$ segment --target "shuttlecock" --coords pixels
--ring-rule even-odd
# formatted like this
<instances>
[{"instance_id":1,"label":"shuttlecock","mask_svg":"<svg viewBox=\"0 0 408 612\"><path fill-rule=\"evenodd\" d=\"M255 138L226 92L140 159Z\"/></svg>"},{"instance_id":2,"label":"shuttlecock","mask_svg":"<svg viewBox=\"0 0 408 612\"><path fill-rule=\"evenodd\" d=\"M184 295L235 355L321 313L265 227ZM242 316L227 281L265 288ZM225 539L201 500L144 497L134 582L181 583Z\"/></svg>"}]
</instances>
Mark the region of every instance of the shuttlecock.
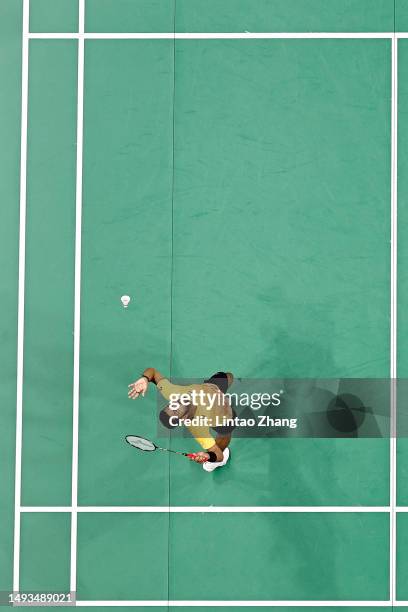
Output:
<instances>
[{"instance_id":1,"label":"shuttlecock","mask_svg":"<svg viewBox=\"0 0 408 612\"><path fill-rule=\"evenodd\" d=\"M131 299L130 296L126 295L124 295L121 297L121 301L125 309L126 308L127 308L129 304Z\"/></svg>"}]
</instances>

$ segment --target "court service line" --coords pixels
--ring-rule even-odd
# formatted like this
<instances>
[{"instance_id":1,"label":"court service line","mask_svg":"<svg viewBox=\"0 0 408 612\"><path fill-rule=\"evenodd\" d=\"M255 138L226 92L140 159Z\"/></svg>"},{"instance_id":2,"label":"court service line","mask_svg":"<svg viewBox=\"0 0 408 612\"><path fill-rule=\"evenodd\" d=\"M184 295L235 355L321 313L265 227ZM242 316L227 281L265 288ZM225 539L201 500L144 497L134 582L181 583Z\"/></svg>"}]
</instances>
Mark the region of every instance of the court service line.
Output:
<instances>
[{"instance_id":1,"label":"court service line","mask_svg":"<svg viewBox=\"0 0 408 612\"><path fill-rule=\"evenodd\" d=\"M395 37L408 37L408 33L403 32L399 33L389 32L340 32L292 32L288 33L278 32L247 32L195 32L191 33L181 32L160 32L156 33L144 32L132 32L124 33L120 32L108 33L103 32L67 33L30 33L29 37L33 39L72 39L84 37L86 39L178 39L184 40L191 39L291 39L392 39Z\"/></svg>"},{"instance_id":2,"label":"court service line","mask_svg":"<svg viewBox=\"0 0 408 612\"><path fill-rule=\"evenodd\" d=\"M81 255L82 221L82 195L83 161L83 126L84 82L84 38L85 0L79 0L79 23L77 85L77 132L76 165L76 191L75 214L75 258L74 305L74 353L73 376L73 425L72 442L71 507L71 535L70 558L70 592L76 592L77 572L77 516L78 494L78 454L79 432L79 396L80 374L80 318L81 296Z\"/></svg>"},{"instance_id":3,"label":"court service line","mask_svg":"<svg viewBox=\"0 0 408 612\"><path fill-rule=\"evenodd\" d=\"M390 513L390 506L169 506L76 506L74 509L75 513ZM29 513L42 512L54 512L69 513L73 511L72 506L23 506L20 511Z\"/></svg>"},{"instance_id":4,"label":"court service line","mask_svg":"<svg viewBox=\"0 0 408 612\"><path fill-rule=\"evenodd\" d=\"M14 533L13 572L13 591L19 591L20 550L21 504L22 449L23 386L24 354L24 327L25 305L25 274L26 242L26 210L27 188L27 135L28 113L28 98L29 24L29 0L23 0L22 29L22 62L21 85L21 133L20 158L19 231L19 260L18 283L18 321L17 344L16 411L15 475Z\"/></svg>"},{"instance_id":5,"label":"court service line","mask_svg":"<svg viewBox=\"0 0 408 612\"><path fill-rule=\"evenodd\" d=\"M397 152L398 138L397 134L398 102L398 41L395 35L392 40L391 75L392 80L391 103L391 212L390 259L390 527L390 599L393 604L396 598L396 490L397 486L396 475L397 468L396 451L397 441L396 437L397 401Z\"/></svg>"}]
</instances>

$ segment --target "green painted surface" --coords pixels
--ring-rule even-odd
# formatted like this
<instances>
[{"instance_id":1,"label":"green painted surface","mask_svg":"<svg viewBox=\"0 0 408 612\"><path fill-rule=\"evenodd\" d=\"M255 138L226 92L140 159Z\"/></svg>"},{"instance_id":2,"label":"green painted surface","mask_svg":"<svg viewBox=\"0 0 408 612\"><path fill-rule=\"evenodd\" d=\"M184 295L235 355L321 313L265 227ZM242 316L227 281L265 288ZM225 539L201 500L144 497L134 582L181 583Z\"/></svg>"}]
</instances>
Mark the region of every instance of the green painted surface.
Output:
<instances>
[{"instance_id":1,"label":"green painted surface","mask_svg":"<svg viewBox=\"0 0 408 612\"><path fill-rule=\"evenodd\" d=\"M389 309L390 85L390 42L381 40L333 41L177 41L176 78L175 274L174 287L174 375L185 377L206 375L219 369L229 369L239 376L268 377L384 377L389 373Z\"/></svg>"},{"instance_id":2,"label":"green painted surface","mask_svg":"<svg viewBox=\"0 0 408 612\"><path fill-rule=\"evenodd\" d=\"M204 4L199 0L177 0L177 31L192 32L341 32L363 32L394 31L394 9L393 0L341 0L334 2L323 0L222 0L207 0Z\"/></svg>"},{"instance_id":3,"label":"green painted surface","mask_svg":"<svg viewBox=\"0 0 408 612\"><path fill-rule=\"evenodd\" d=\"M398 44L399 75L398 100L399 115L398 120L398 345L398 377L403 378L408 378L408 361L406 349L406 341L408 330L408 319L406 309L408 297L408 277L406 272L408 260L408 244L406 227L408 222L408 209L407 205L408 185L408 156L406 144L408 137L408 86L405 76L408 65L408 41L400 40ZM398 417L398 432L401 437L398 441L397 498L397 503L401 505L408 505L408 488L407 484L408 470L408 412L407 408L408 386L407 382L401 382L399 387L397 411Z\"/></svg>"},{"instance_id":4,"label":"green painted surface","mask_svg":"<svg viewBox=\"0 0 408 612\"><path fill-rule=\"evenodd\" d=\"M14 0L4 0L0 5L0 159L2 173L0 184L0 259L2 270L2 280L0 288L0 296L2 307L2 315L0 321L0 368L1 372L0 385L0 527L0 590L9 590L12 584L13 523L14 519L14 474L15 440L17 316L19 196L21 79L21 29L22 7L21 2Z\"/></svg>"},{"instance_id":5,"label":"green painted surface","mask_svg":"<svg viewBox=\"0 0 408 612\"><path fill-rule=\"evenodd\" d=\"M309 599L353 600L366 599L384 600L388 598L388 559L389 553L388 534L388 516L379 514L223 514L196 515L172 514L170 522L170 599L240 599L300 600ZM221 571L211 573L211 582L203 567L210 567L220 556L224 559ZM180 570L186 559L190 560L188 579Z\"/></svg>"},{"instance_id":6,"label":"green painted surface","mask_svg":"<svg viewBox=\"0 0 408 612\"><path fill-rule=\"evenodd\" d=\"M78 0L30 0L30 32L78 32Z\"/></svg>"},{"instance_id":7,"label":"green painted surface","mask_svg":"<svg viewBox=\"0 0 408 612\"><path fill-rule=\"evenodd\" d=\"M276 43L270 50L265 43L189 43L178 44L176 96L176 153L174 333L173 371L184 376L227 368L241 375L386 375L388 368L388 283L389 111L386 92L389 84L389 43L381 41L370 42ZM126 398L126 383L150 363L169 373L170 144L170 101L158 95L171 89L171 42L128 42L88 43L86 64L85 153L80 440L80 501L85 504L163 505L167 503L167 456L144 456L123 445L123 434L133 433L157 437L153 389L145 399L130 404ZM172 462L170 490L172 504L386 504L388 499L388 445L386 441L238 441L233 441L234 462L216 479L177 457ZM118 297L125 292L134 297L127 312L122 309ZM241 88L247 78L261 87ZM276 89L284 86L285 108ZM309 75L304 83L295 78L303 71ZM367 155L366 139L374 149ZM154 275L145 267L153 261ZM149 233L139 230L149 224Z\"/></svg>"},{"instance_id":8,"label":"green painted surface","mask_svg":"<svg viewBox=\"0 0 408 612\"><path fill-rule=\"evenodd\" d=\"M395 0L395 20L396 24L395 29L400 32L408 31L408 0Z\"/></svg>"},{"instance_id":9,"label":"green painted surface","mask_svg":"<svg viewBox=\"0 0 408 612\"><path fill-rule=\"evenodd\" d=\"M20 591L61 592L69 592L70 574L70 515L65 513L34 513L22 515L21 524Z\"/></svg>"},{"instance_id":10,"label":"green painted surface","mask_svg":"<svg viewBox=\"0 0 408 612\"><path fill-rule=\"evenodd\" d=\"M127 399L127 387L150 363L164 371L169 369L170 355L171 184L172 147L172 44L168 41L116 41L111 43L91 42L86 45L86 82L85 105L82 298L80 440L80 503L85 504L166 504L168 465L162 458L137 457L123 439L129 433L155 436L156 428L154 393L145 399L134 403ZM123 309L120 298L123 294L131 295L132 300L127 310Z\"/></svg>"},{"instance_id":11,"label":"green painted surface","mask_svg":"<svg viewBox=\"0 0 408 612\"><path fill-rule=\"evenodd\" d=\"M406 601L408 598L408 586L406 577L408 570L408 550L406 544L408 536L408 515L404 513L397 514L397 566L396 564L397 572L397 599Z\"/></svg>"},{"instance_id":12,"label":"green painted surface","mask_svg":"<svg viewBox=\"0 0 408 612\"><path fill-rule=\"evenodd\" d=\"M75 203L77 50L75 41L33 41L30 48L29 109L27 185L26 293L25 353L23 430L24 434L22 473L22 500L25 505L65 505L70 503L71 497L73 336Z\"/></svg>"},{"instance_id":13,"label":"green painted surface","mask_svg":"<svg viewBox=\"0 0 408 612\"><path fill-rule=\"evenodd\" d=\"M93 513L80 515L78 526L78 572L77 595L78 599L91 599L112 600L123 599L158 600L167 599L168 588L167 583L168 517L165 513L151 514L144 513L130 514Z\"/></svg>"},{"instance_id":14,"label":"green painted surface","mask_svg":"<svg viewBox=\"0 0 408 612\"><path fill-rule=\"evenodd\" d=\"M174 29L174 0L87 0L86 5L86 9L85 30L91 32L172 32Z\"/></svg>"},{"instance_id":15,"label":"green painted surface","mask_svg":"<svg viewBox=\"0 0 408 612\"><path fill-rule=\"evenodd\" d=\"M86 30L94 32L170 32L174 30L174 13L176 8L176 31L185 32L302 32L365 32L394 31L394 8L392 0L342 0L333 4L322 0L228 0L221 1L210 0L203 4L200 0L119 0L86 0Z\"/></svg>"},{"instance_id":16,"label":"green painted surface","mask_svg":"<svg viewBox=\"0 0 408 612\"><path fill-rule=\"evenodd\" d=\"M388 516L379 514L362 515L358 514L315 515L289 514L209 514L205 515L171 514L170 519L170 599L320 599L386 599L388 584ZM79 524L78 557L78 598L83 599L167 599L167 514L149 514L125 515L104 513L81 515ZM228 563L223 566L223 571L212 575L210 584L202 568L218 555L221 548L228 556ZM180 572L181 567L186 567L186 559L191 560L186 580L186 571ZM143 549L143 572L140 571L140 553ZM97 562L103 557L104 564Z\"/></svg>"},{"instance_id":17,"label":"green painted surface","mask_svg":"<svg viewBox=\"0 0 408 612\"><path fill-rule=\"evenodd\" d=\"M313 439L308 440L236 439L231 442L231 461L226 467L209 474L197 465L185 463L178 457L171 457L170 505L205 505L259 506L280 505L387 505L389 497L389 453L387 440L335 440ZM194 441L174 440L171 447L191 452L198 449ZM143 467L137 456L134 462Z\"/></svg>"},{"instance_id":18,"label":"green painted surface","mask_svg":"<svg viewBox=\"0 0 408 612\"><path fill-rule=\"evenodd\" d=\"M173 372L180 376L204 376L223 368L242 376L387 376L389 368L388 320L389 248L390 45L382 41L294 41L286 42L178 41L176 61L176 130L174 340ZM235 455L228 472L196 490L194 467L184 469L172 460L172 501L189 504L204 498L231 503L307 503L386 503L388 498L388 445L386 441L274 441L235 440L232 446Z\"/></svg>"}]
</instances>

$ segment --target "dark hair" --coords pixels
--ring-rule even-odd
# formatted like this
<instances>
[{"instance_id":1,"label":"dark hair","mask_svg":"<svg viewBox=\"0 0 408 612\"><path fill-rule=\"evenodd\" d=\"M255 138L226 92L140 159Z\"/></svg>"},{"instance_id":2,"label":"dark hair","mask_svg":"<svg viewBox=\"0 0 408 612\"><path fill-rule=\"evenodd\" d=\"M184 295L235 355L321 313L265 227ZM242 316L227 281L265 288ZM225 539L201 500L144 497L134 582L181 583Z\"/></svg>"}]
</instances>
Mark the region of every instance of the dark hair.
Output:
<instances>
[{"instance_id":1,"label":"dark hair","mask_svg":"<svg viewBox=\"0 0 408 612\"><path fill-rule=\"evenodd\" d=\"M218 372L214 374L208 379L204 380L205 383L209 383L214 384L220 389L222 393L226 392L228 388L228 378L226 373L224 372Z\"/></svg>"},{"instance_id":2,"label":"dark hair","mask_svg":"<svg viewBox=\"0 0 408 612\"><path fill-rule=\"evenodd\" d=\"M172 429L178 426L177 425L177 424L171 424L170 422L170 418L173 417L173 423L175 418L179 418L175 415L170 415L164 410L162 410L159 414L159 419L162 424L168 429ZM177 422L178 423L178 419Z\"/></svg>"}]
</instances>

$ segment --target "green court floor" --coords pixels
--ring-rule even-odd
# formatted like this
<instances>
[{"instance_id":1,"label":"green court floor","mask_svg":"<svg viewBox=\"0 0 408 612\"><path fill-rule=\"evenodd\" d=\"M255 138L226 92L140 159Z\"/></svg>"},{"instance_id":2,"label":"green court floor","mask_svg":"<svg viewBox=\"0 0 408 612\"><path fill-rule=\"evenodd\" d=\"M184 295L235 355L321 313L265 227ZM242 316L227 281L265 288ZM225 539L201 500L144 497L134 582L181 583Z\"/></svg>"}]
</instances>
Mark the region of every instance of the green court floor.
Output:
<instances>
[{"instance_id":1,"label":"green court floor","mask_svg":"<svg viewBox=\"0 0 408 612\"><path fill-rule=\"evenodd\" d=\"M80 603L92 602L108 612L120 601L134 602L126 609L171 609L198 610L213 601L245 602L228 609L255 609L245 601L282 602L270 609L285 610L285 602L329 602L322 610L370 610L408 602L408 441L384 439L232 439L230 464L211 474L179 457L135 453L122 440L131 432L157 440L156 395L152 387L143 401L129 402L126 387L149 365L172 377L202 379L221 369L246 378L370 378L407 377L408 241L406 237L408 184L408 16L408 0L48 0L3 0L0 9L0 158L5 179L0 184L0 247L3 264L1 336L0 518L0 591L12 591L18 563L20 591L75 592ZM78 76L83 38L78 36L84 14L84 38L80 330L75 327L78 185L78 118L82 113ZM24 343L17 354L18 300L20 179L26 172ZM23 10L29 5L27 163L20 172L22 69ZM398 264L391 260L392 188L398 196ZM22 430L16 429L16 363L23 363ZM21 435L21 504L15 516L15 441ZM80 338L78 431L73 410L75 346ZM391 287L398 285L398 326L392 327ZM73 500L72 473L78 439L77 509ZM191 438L166 441L186 452L197 449ZM22 528L17 556L14 548L16 523ZM125 293L133 297L128 309L123 309L119 298ZM276 37L250 38L247 33L275 33ZM393 174L392 158L398 144L398 166ZM76 574L74 589L72 549L75 553Z\"/></svg>"}]
</instances>

